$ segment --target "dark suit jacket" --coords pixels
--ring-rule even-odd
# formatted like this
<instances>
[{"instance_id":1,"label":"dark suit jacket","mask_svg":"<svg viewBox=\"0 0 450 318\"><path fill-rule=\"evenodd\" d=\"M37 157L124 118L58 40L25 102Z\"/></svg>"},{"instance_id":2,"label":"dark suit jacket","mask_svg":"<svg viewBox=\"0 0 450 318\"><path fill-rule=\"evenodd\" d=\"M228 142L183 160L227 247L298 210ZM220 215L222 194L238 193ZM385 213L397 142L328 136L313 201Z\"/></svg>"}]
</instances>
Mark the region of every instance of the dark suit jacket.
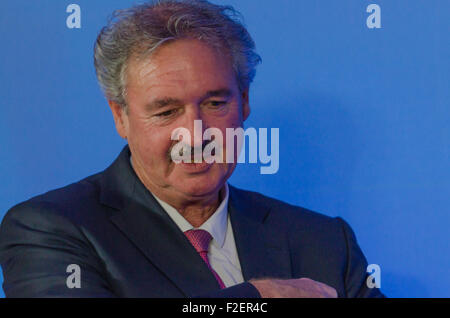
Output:
<instances>
[{"instance_id":1,"label":"dark suit jacket","mask_svg":"<svg viewBox=\"0 0 450 318\"><path fill-rule=\"evenodd\" d=\"M259 297L257 290L250 283L244 283L222 290L201 258L179 229L136 176L129 163L129 148L125 147L114 163L104 171L78 182L33 198L12 208L3 219L0 231L0 259L4 276L4 290L7 297L255 297ZM376 289L368 289L365 282L367 264L350 227L341 218L332 218L255 193L238 189L230 186L229 211L244 280L263 277L294 278L306 277L328 284L336 289L340 297L378 297L383 295ZM66 270L69 264L78 264L81 269L81 288L69 289L65 282L69 274Z\"/></svg>"}]
</instances>

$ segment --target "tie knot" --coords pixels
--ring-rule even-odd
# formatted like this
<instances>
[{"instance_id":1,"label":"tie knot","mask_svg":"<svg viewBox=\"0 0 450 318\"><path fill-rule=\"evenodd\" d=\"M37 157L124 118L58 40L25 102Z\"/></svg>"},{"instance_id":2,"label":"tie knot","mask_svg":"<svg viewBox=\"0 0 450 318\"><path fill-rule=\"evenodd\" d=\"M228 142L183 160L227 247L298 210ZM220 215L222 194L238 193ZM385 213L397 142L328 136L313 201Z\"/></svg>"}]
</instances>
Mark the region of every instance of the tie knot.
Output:
<instances>
[{"instance_id":1,"label":"tie knot","mask_svg":"<svg viewBox=\"0 0 450 318\"><path fill-rule=\"evenodd\" d=\"M207 252L209 248L209 244L212 238L211 234L208 232L204 230L189 230L185 232L184 233L188 239L194 247L198 253Z\"/></svg>"}]
</instances>

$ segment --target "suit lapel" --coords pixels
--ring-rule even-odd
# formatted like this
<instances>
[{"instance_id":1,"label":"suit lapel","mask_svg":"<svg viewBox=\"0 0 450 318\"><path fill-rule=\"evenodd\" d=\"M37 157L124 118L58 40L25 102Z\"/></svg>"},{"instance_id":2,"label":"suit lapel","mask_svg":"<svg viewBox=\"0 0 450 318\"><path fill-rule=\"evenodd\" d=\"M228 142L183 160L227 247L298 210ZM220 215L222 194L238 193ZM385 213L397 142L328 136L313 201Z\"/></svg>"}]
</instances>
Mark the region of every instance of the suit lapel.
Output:
<instances>
[{"instance_id":1,"label":"suit lapel","mask_svg":"<svg viewBox=\"0 0 450 318\"><path fill-rule=\"evenodd\" d=\"M184 235L136 176L129 163L129 151L127 146L117 160L104 174L101 197L103 203L114 206L117 210L110 219L131 242L140 250L151 263L155 266L187 297L204 294L219 288L218 283L199 255Z\"/></svg>"},{"instance_id":2,"label":"suit lapel","mask_svg":"<svg viewBox=\"0 0 450 318\"><path fill-rule=\"evenodd\" d=\"M292 276L290 255L287 234L285 230L278 228L271 222L270 211L270 207L263 205L256 200L252 200L250 195L245 195L243 191L230 186L230 194L229 211L234 235L244 279L246 281L256 278L268 277L279 278L289 278Z\"/></svg>"}]
</instances>

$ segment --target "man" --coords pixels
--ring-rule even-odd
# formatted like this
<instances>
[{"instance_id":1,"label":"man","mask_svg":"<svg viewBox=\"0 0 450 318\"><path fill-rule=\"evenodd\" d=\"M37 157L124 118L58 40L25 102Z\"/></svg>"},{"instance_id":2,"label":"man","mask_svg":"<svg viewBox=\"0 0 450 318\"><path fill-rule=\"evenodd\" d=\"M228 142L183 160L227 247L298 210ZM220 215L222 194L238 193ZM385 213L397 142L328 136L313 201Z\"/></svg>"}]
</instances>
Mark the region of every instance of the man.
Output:
<instances>
[{"instance_id":1,"label":"man","mask_svg":"<svg viewBox=\"0 0 450 318\"><path fill-rule=\"evenodd\" d=\"M12 297L323 297L382 297L381 292L366 286L366 261L349 226L341 218L331 218L251 192L237 189L226 183L236 167L236 160L208 162L206 157L199 162L174 162L173 155L179 152L203 150L209 145L194 133L196 121L201 121L203 129L216 128L225 135L226 128L240 128L250 114L249 89L259 58L254 51L254 43L245 28L234 18L235 12L230 8L211 4L205 1L159 1L116 12L115 17L100 33L95 47L95 64L99 82L108 100L118 132L128 143L114 163L104 171L69 186L38 196L11 209L4 218L0 231L0 260L3 268L5 295ZM172 152L179 141L172 138L175 131L181 127L192 133L192 140L182 138L183 150ZM232 158L237 159L238 149L223 146L218 152L223 159L233 150ZM79 277L71 277L71 268L76 268Z\"/></svg>"}]
</instances>

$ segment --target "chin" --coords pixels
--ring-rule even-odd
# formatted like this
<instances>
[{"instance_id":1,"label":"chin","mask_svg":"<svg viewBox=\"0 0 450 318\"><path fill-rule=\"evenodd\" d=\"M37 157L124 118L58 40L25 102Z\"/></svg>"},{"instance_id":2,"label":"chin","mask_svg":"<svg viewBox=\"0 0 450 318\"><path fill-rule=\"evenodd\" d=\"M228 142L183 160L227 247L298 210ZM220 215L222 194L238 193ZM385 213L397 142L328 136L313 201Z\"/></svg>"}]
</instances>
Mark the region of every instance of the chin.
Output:
<instances>
[{"instance_id":1,"label":"chin","mask_svg":"<svg viewBox=\"0 0 450 318\"><path fill-rule=\"evenodd\" d=\"M188 196L197 197L207 196L212 194L216 191L219 191L224 183L225 183L224 178L220 178L213 176L206 175L204 176L195 177L193 178L183 179L182 183L178 184L178 189L184 193Z\"/></svg>"},{"instance_id":2,"label":"chin","mask_svg":"<svg viewBox=\"0 0 450 318\"><path fill-rule=\"evenodd\" d=\"M198 197L207 196L213 194L215 190L219 191L222 185L218 182L211 182L212 180L207 181L209 182L201 183L197 183L193 184L189 183L182 185L183 191L185 193L190 196L194 197Z\"/></svg>"},{"instance_id":3,"label":"chin","mask_svg":"<svg viewBox=\"0 0 450 318\"><path fill-rule=\"evenodd\" d=\"M201 197L210 195L221 190L233 170L232 168L230 172L230 167L219 164L214 164L204 172L196 173L192 173L183 168L173 171L177 173L172 175L172 184L179 192L183 193L187 196L194 197Z\"/></svg>"}]
</instances>

